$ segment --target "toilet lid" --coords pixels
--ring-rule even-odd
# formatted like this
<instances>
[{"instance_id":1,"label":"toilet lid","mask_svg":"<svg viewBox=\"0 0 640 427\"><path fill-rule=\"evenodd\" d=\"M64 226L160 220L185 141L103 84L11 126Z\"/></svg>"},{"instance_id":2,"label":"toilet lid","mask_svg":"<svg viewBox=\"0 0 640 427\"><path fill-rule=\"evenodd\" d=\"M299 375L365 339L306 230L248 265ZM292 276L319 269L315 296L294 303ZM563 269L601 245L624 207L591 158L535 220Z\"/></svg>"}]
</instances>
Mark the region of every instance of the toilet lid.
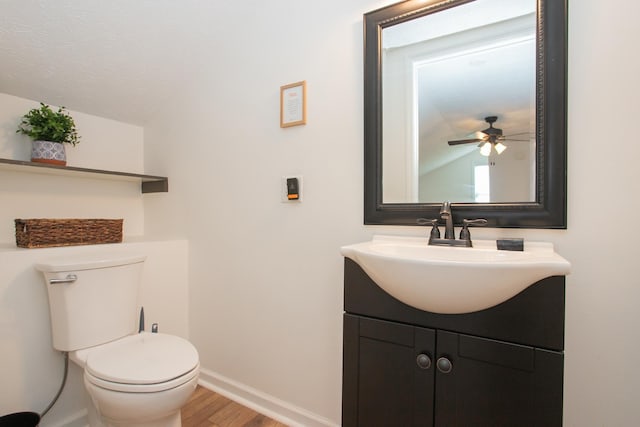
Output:
<instances>
[{"instance_id":1,"label":"toilet lid","mask_svg":"<svg viewBox=\"0 0 640 427\"><path fill-rule=\"evenodd\" d=\"M155 384L165 382L181 376L193 370L198 364L199 357L196 349L191 343L179 337L165 334L143 332L104 345L88 354L85 370L96 378L112 382L127 384Z\"/></svg>"}]
</instances>

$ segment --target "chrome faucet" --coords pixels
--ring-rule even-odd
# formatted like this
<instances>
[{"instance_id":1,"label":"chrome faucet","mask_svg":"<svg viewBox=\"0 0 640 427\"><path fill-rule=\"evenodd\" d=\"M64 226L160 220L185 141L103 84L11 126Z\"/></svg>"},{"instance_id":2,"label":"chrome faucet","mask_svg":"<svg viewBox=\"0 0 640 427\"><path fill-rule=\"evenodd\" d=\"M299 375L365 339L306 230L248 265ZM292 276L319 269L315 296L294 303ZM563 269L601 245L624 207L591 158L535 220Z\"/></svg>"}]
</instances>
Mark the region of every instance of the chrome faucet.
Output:
<instances>
[{"instance_id":1,"label":"chrome faucet","mask_svg":"<svg viewBox=\"0 0 640 427\"><path fill-rule=\"evenodd\" d=\"M440 212L440 216L445 222L445 232L444 239L455 239L454 227L453 222L453 216L451 210L450 201L445 201L442 205Z\"/></svg>"}]
</instances>

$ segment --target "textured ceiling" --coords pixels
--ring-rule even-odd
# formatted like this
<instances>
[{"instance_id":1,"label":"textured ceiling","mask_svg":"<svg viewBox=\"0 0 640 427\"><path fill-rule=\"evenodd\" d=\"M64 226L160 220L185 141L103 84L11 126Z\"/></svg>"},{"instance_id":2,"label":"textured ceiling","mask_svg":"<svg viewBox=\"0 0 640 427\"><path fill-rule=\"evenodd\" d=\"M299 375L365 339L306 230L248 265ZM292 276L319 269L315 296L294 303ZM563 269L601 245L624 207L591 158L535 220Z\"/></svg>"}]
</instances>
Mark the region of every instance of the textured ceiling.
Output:
<instances>
[{"instance_id":1,"label":"textured ceiling","mask_svg":"<svg viewBox=\"0 0 640 427\"><path fill-rule=\"evenodd\" d=\"M223 9L238 8L230 2L185 0L105 0L0 0L0 92L55 105L63 105L70 109L143 126L153 114L188 84L193 75L202 71L202 50L215 51L215 29L225 25Z\"/></svg>"},{"instance_id":2,"label":"textured ceiling","mask_svg":"<svg viewBox=\"0 0 640 427\"><path fill-rule=\"evenodd\" d=\"M222 44L230 42L227 35L247 33L243 17L261 14L260 7L276 9L281 2L237 2L217 0L0 0L0 92L55 105L62 105L70 109L143 126L166 104L186 90L203 75L215 79L215 65L226 61L214 57L224 50ZM535 4L534 0L512 0L513 4L523 2ZM306 9L320 6L300 5Z\"/></svg>"}]
</instances>

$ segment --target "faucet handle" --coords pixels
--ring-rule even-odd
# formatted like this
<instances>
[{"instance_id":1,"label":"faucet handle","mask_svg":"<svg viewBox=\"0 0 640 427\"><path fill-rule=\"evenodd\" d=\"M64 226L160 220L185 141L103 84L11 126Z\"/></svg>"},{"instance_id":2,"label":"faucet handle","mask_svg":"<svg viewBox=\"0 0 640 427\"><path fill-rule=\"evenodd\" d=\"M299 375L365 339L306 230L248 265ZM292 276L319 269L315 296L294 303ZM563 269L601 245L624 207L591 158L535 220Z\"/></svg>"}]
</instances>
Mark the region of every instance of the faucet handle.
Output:
<instances>
[{"instance_id":1,"label":"faucet handle","mask_svg":"<svg viewBox=\"0 0 640 427\"><path fill-rule=\"evenodd\" d=\"M460 232L460 240L464 240L469 241L471 240L470 233L468 229L469 226L484 226L489 222L485 219L482 218L478 219L463 219L463 226Z\"/></svg>"},{"instance_id":2,"label":"faucet handle","mask_svg":"<svg viewBox=\"0 0 640 427\"><path fill-rule=\"evenodd\" d=\"M438 219L432 219L418 218L416 222L417 222L418 225L431 225L432 229L430 233L430 239L439 239L440 237L440 231L438 227Z\"/></svg>"}]
</instances>

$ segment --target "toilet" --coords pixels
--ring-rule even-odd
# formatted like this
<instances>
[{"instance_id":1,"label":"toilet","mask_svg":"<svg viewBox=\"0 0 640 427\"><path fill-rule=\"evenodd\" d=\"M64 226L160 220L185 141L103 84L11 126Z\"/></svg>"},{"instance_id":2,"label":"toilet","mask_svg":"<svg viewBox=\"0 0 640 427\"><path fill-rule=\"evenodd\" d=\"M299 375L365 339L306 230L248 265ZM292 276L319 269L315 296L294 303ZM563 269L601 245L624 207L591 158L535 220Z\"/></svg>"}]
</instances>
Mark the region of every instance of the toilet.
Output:
<instances>
[{"instance_id":1,"label":"toilet","mask_svg":"<svg viewBox=\"0 0 640 427\"><path fill-rule=\"evenodd\" d=\"M189 341L176 336L160 333L138 332L138 292L145 256L109 253L102 253L75 257L60 258L37 264L36 268L44 273L49 299L53 345L58 351L69 352L69 359L83 369L84 384L92 403L88 409L90 426L95 427L181 427L180 409L196 388L199 372L199 357L196 349Z\"/></svg>"}]
</instances>

